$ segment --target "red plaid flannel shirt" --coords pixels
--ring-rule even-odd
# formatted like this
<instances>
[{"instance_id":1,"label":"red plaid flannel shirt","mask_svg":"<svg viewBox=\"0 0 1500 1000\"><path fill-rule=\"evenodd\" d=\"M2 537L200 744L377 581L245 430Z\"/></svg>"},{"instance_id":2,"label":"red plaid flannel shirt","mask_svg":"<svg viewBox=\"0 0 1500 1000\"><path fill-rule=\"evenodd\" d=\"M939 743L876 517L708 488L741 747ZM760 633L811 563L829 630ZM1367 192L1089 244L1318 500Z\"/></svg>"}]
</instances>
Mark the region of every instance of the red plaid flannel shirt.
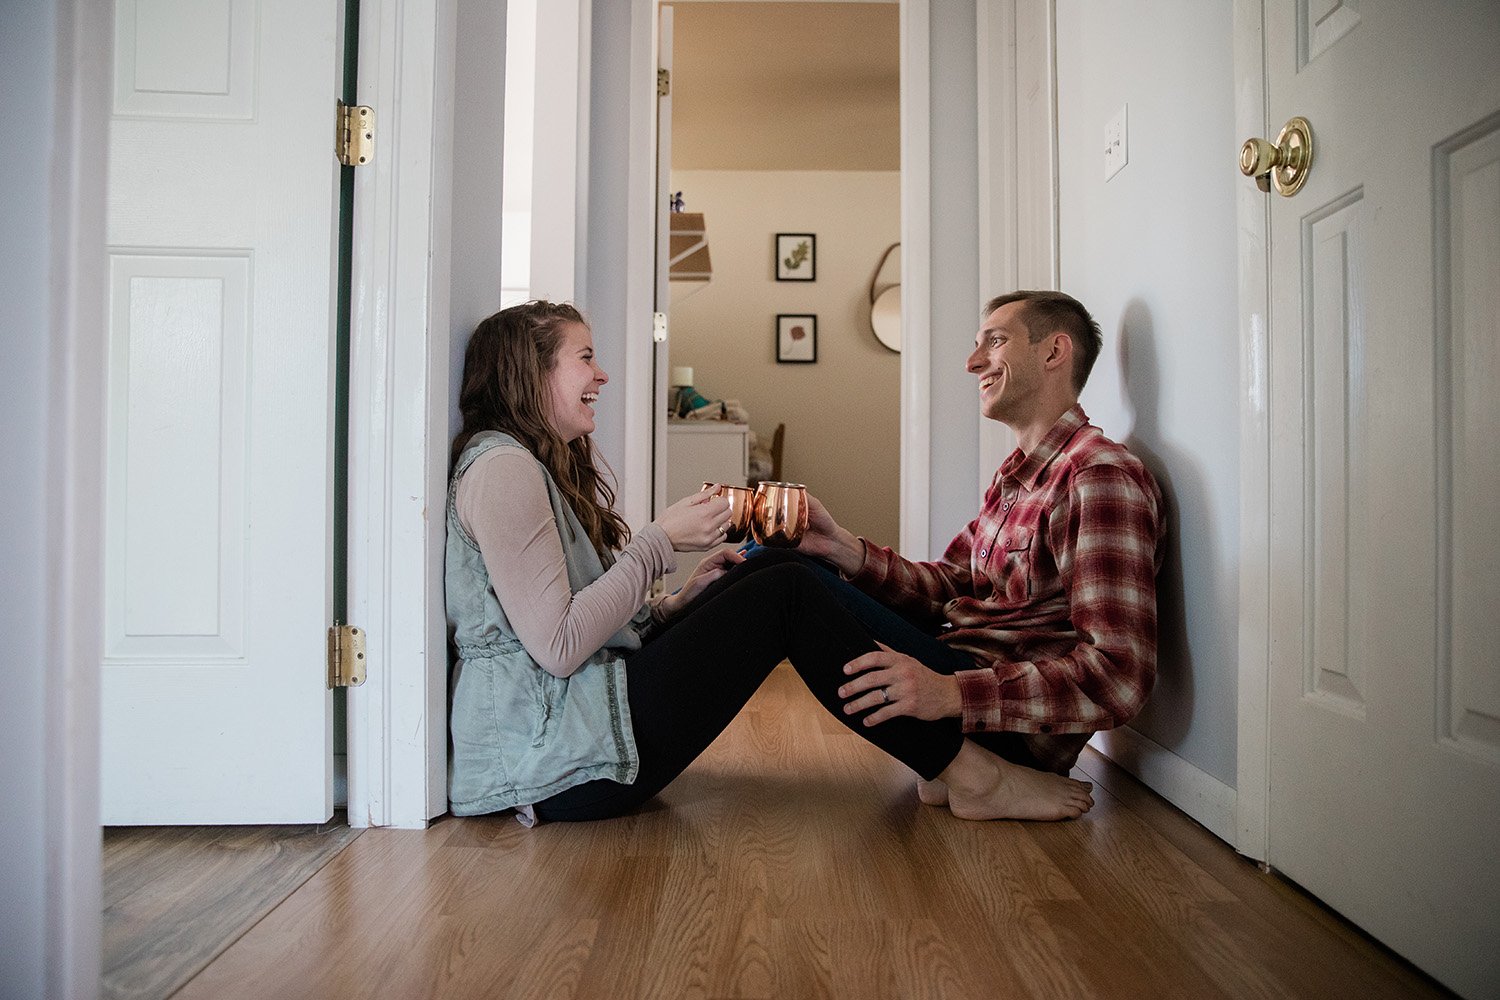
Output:
<instances>
[{"instance_id":1,"label":"red plaid flannel shirt","mask_svg":"<svg viewBox=\"0 0 1500 1000\"><path fill-rule=\"evenodd\" d=\"M1162 496L1151 474L1135 456L1103 435L1077 404L1063 415L1028 456L1018 449L1005 460L985 496L981 512L950 544L940 561L916 563L864 540L866 562L852 582L914 621L932 626L941 640L972 655L980 669L958 672L964 732L1019 731L1043 765L1061 771L1072 765L1090 733L1124 724L1141 709L1155 678L1157 633L1155 577L1162 561Z\"/></svg>"}]
</instances>

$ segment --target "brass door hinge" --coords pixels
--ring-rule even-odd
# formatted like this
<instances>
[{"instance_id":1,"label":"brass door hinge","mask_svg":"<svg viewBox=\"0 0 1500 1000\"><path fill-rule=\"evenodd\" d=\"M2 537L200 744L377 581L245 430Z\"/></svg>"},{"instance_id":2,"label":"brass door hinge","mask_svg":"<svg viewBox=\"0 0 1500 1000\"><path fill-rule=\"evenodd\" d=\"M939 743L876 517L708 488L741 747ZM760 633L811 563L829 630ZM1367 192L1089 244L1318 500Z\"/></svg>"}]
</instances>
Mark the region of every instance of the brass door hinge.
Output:
<instances>
[{"instance_id":1,"label":"brass door hinge","mask_svg":"<svg viewBox=\"0 0 1500 1000\"><path fill-rule=\"evenodd\" d=\"M659 68L657 75L657 94L659 97L666 96L670 93L670 71L664 68Z\"/></svg>"},{"instance_id":2,"label":"brass door hinge","mask_svg":"<svg viewBox=\"0 0 1500 1000\"><path fill-rule=\"evenodd\" d=\"M340 163L347 166L360 166L370 162L374 153L374 115L372 107L359 105L351 106L339 101L337 105L335 148L336 155Z\"/></svg>"},{"instance_id":3,"label":"brass door hinge","mask_svg":"<svg viewBox=\"0 0 1500 1000\"><path fill-rule=\"evenodd\" d=\"M327 642L328 688L359 686L364 683L366 674L365 634L359 627L341 624L335 624L329 628Z\"/></svg>"}]
</instances>

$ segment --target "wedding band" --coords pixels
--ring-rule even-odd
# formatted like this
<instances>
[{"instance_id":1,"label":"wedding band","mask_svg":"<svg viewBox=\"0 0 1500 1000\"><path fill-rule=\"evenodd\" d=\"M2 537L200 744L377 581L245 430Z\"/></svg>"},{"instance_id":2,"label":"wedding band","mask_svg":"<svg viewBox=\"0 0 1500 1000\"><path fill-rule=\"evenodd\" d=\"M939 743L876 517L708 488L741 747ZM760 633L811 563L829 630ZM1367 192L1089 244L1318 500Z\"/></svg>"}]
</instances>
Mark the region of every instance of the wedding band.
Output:
<instances>
[{"instance_id":1,"label":"wedding band","mask_svg":"<svg viewBox=\"0 0 1500 1000\"><path fill-rule=\"evenodd\" d=\"M881 704L885 704L889 702L888 689L883 687L878 689L881 697Z\"/></svg>"}]
</instances>

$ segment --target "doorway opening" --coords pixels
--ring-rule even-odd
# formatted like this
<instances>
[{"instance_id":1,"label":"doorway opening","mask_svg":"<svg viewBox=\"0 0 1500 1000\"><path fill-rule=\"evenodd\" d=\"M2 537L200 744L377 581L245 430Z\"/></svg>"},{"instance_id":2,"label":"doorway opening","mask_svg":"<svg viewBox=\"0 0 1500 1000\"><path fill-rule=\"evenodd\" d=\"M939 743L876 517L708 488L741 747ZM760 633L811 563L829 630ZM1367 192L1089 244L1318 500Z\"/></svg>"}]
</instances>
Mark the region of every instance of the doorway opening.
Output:
<instances>
[{"instance_id":1,"label":"doorway opening","mask_svg":"<svg viewBox=\"0 0 1500 1000\"><path fill-rule=\"evenodd\" d=\"M665 501L671 503L707 482L788 480L805 483L849 530L885 545L899 541L901 355L878 340L871 322L873 299L899 279L899 252L886 254L901 239L900 10L897 3L826 4L677 1L662 8L670 18L670 102L663 102L670 210L665 216L673 232L667 302L669 337L656 417L666 422ZM779 456L771 453L780 428Z\"/></svg>"}]
</instances>

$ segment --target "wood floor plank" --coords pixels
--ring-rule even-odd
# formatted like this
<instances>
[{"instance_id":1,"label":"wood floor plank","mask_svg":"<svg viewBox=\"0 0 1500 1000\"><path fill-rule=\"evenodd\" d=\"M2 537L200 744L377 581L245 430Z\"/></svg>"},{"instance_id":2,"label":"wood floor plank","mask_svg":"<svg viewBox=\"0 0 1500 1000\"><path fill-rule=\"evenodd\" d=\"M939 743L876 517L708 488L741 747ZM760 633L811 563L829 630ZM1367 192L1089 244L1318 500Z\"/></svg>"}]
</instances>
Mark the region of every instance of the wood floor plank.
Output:
<instances>
[{"instance_id":1,"label":"wood floor plank","mask_svg":"<svg viewBox=\"0 0 1500 1000\"><path fill-rule=\"evenodd\" d=\"M705 1000L838 997L1049 998L1308 998L1440 996L1430 985L1295 890L1236 858L1228 848L1130 779L1087 757L1085 770L1104 774L1093 813L1064 824L967 823L915 801L913 775L831 720L786 668L776 671L734 725L663 796L635 815L597 823L522 828L510 815L442 820L426 831L374 830L359 838L185 987L180 999L426 997L698 998Z\"/></svg>"},{"instance_id":2,"label":"wood floor plank","mask_svg":"<svg viewBox=\"0 0 1500 1000\"><path fill-rule=\"evenodd\" d=\"M463 906L463 887L486 861L484 852L442 850L438 828L426 831L369 831L333 860L299 892L292 896L174 996L182 998L207 998L224 996L269 997L371 996L383 993L383 986L409 964L446 949L447 943L426 933L429 923L436 930L445 907ZM351 969L359 971L354 979L362 993L348 991ZM513 945L508 939L497 946L507 953Z\"/></svg>"},{"instance_id":3,"label":"wood floor plank","mask_svg":"<svg viewBox=\"0 0 1500 1000\"><path fill-rule=\"evenodd\" d=\"M1079 764L1114 803L1136 815L1152 832L1233 894L1234 904L1224 908L1204 907L1225 927L1246 940L1263 962L1290 970L1285 974L1297 983L1298 995L1319 997L1420 998L1451 997L1452 993L1363 935L1348 922L1281 877L1264 871L1232 850L1210 832L1160 798L1112 762L1089 747Z\"/></svg>"},{"instance_id":4,"label":"wood floor plank","mask_svg":"<svg viewBox=\"0 0 1500 1000\"><path fill-rule=\"evenodd\" d=\"M923 875L937 911L943 914L943 925L972 953L987 963L982 977L1005 985L1006 996L1068 997L1089 995L1087 985L1079 976L1072 958L1049 926L1040 904L1048 901L1080 899L1070 881L1026 835L1021 823L971 824L953 820L944 810L924 808L922 814L931 818L927 836L947 847L942 859L924 867Z\"/></svg>"},{"instance_id":5,"label":"wood floor plank","mask_svg":"<svg viewBox=\"0 0 1500 1000\"><path fill-rule=\"evenodd\" d=\"M156 1000L169 996L359 835L341 817L321 826L191 827L110 827L103 831L101 861L103 916L101 993L108 1000Z\"/></svg>"},{"instance_id":6,"label":"wood floor plank","mask_svg":"<svg viewBox=\"0 0 1500 1000\"><path fill-rule=\"evenodd\" d=\"M1130 923L1120 921L1116 911L1085 901L1041 904L1049 925L1082 978L1088 984L1082 996L1128 1000L1158 1000L1162 998L1182 998L1186 1000L1210 1000L1239 995L1221 988L1197 965L1171 932L1149 921Z\"/></svg>"}]
</instances>

